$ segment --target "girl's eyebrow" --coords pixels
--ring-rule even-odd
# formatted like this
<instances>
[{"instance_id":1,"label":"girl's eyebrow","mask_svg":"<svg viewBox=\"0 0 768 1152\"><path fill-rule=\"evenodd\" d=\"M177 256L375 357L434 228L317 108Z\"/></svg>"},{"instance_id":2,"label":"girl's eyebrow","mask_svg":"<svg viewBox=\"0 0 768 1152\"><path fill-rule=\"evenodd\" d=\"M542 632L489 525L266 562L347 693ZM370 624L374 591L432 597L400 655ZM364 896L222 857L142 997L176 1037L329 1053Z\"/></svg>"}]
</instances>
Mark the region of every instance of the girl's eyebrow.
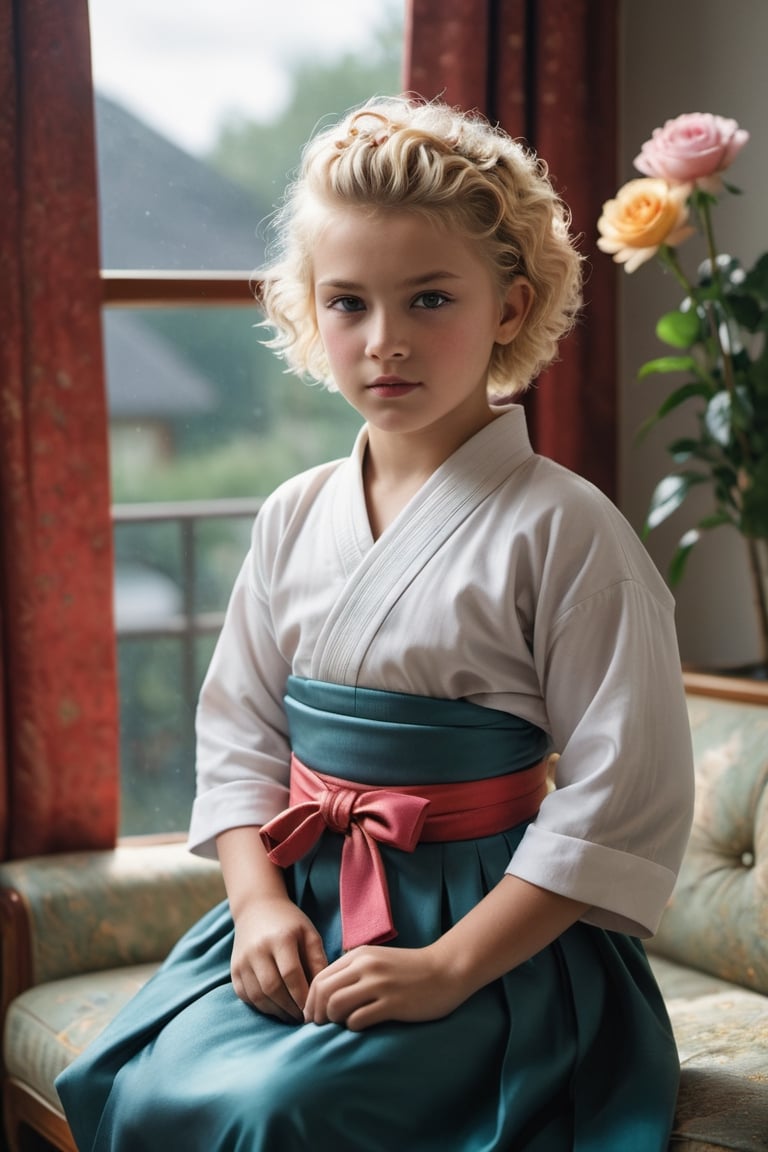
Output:
<instances>
[{"instance_id":1,"label":"girl's eyebrow","mask_svg":"<svg viewBox=\"0 0 768 1152\"><path fill-rule=\"evenodd\" d=\"M439 280L456 280L461 278L457 273L439 269L408 279L403 282L406 287L416 287Z\"/></svg>"},{"instance_id":2,"label":"girl's eyebrow","mask_svg":"<svg viewBox=\"0 0 768 1152\"><path fill-rule=\"evenodd\" d=\"M456 280L461 278L458 274L445 270L434 270L402 281L402 287L414 288L440 280ZM366 286L360 283L346 280L328 278L317 282L317 287L327 287L339 290L350 291L361 291Z\"/></svg>"},{"instance_id":3,"label":"girl's eyebrow","mask_svg":"<svg viewBox=\"0 0 768 1152\"><path fill-rule=\"evenodd\" d=\"M325 287L347 291L359 291L363 286L351 281L332 279L325 279L317 281L317 287Z\"/></svg>"}]
</instances>

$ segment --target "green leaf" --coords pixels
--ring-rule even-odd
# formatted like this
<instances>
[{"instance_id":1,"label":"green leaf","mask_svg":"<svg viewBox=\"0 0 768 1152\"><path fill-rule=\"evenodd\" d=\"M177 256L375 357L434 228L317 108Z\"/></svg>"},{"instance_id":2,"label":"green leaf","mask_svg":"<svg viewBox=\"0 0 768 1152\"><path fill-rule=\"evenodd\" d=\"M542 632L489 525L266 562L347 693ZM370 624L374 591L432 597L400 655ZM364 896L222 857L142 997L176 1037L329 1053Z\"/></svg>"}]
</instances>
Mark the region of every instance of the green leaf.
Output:
<instances>
[{"instance_id":1,"label":"green leaf","mask_svg":"<svg viewBox=\"0 0 768 1152\"><path fill-rule=\"evenodd\" d=\"M679 583L683 575L691 551L701 538L702 532L726 525L734 525L734 520L724 513L718 512L700 520L696 528L688 530L680 539L676 550L670 562L668 569L669 582L673 586Z\"/></svg>"},{"instance_id":2,"label":"green leaf","mask_svg":"<svg viewBox=\"0 0 768 1152\"><path fill-rule=\"evenodd\" d=\"M676 372L692 371L698 374L700 370L698 365L694 358L689 356L669 356L655 359L644 364L638 372L638 379L643 379L649 375Z\"/></svg>"},{"instance_id":3,"label":"green leaf","mask_svg":"<svg viewBox=\"0 0 768 1152\"><path fill-rule=\"evenodd\" d=\"M738 474L735 466L729 461L721 461L711 468L713 475L726 489L730 489L737 485L738 481Z\"/></svg>"},{"instance_id":4,"label":"green leaf","mask_svg":"<svg viewBox=\"0 0 768 1152\"><path fill-rule=\"evenodd\" d=\"M677 439L667 446L667 450L674 459L676 463L683 463L687 460L693 458L710 461L711 453L707 446L700 441L689 437Z\"/></svg>"},{"instance_id":5,"label":"green leaf","mask_svg":"<svg viewBox=\"0 0 768 1152\"><path fill-rule=\"evenodd\" d=\"M696 396L704 398L708 400L711 394L711 387L702 382L689 382L673 392L668 396L657 411L645 420L637 432L636 441L640 441L652 427L670 412L689 399Z\"/></svg>"},{"instance_id":6,"label":"green leaf","mask_svg":"<svg viewBox=\"0 0 768 1152\"><path fill-rule=\"evenodd\" d=\"M716 206L718 202L717 196L698 185L697 184L692 192L690 199L697 211L704 206Z\"/></svg>"},{"instance_id":7,"label":"green leaf","mask_svg":"<svg viewBox=\"0 0 768 1152\"><path fill-rule=\"evenodd\" d=\"M720 391L712 397L707 407L704 418L704 422L708 432L717 443L724 447L730 445L732 433L732 401L731 394L727 391Z\"/></svg>"},{"instance_id":8,"label":"green leaf","mask_svg":"<svg viewBox=\"0 0 768 1152\"><path fill-rule=\"evenodd\" d=\"M748 431L755 420L755 407L748 389L742 384L737 384L732 395L732 420L734 428L741 431Z\"/></svg>"},{"instance_id":9,"label":"green leaf","mask_svg":"<svg viewBox=\"0 0 768 1152\"><path fill-rule=\"evenodd\" d=\"M758 259L753 267L748 273L742 285L743 290L754 293L764 300L768 299L768 253L763 253Z\"/></svg>"},{"instance_id":10,"label":"green leaf","mask_svg":"<svg viewBox=\"0 0 768 1152\"><path fill-rule=\"evenodd\" d=\"M749 294L740 293L728 295L728 303L734 320L743 328L750 332L757 331L765 317L759 301L754 296Z\"/></svg>"},{"instance_id":11,"label":"green leaf","mask_svg":"<svg viewBox=\"0 0 768 1152\"><path fill-rule=\"evenodd\" d=\"M700 334L700 324L698 316L694 310L684 311L676 310L665 314L659 320L656 326L656 334L661 341L674 347L681 348L689 348L698 341Z\"/></svg>"},{"instance_id":12,"label":"green leaf","mask_svg":"<svg viewBox=\"0 0 768 1152\"><path fill-rule=\"evenodd\" d=\"M707 482L710 477L701 473L688 471L667 475L658 484L652 495L644 527L644 536L657 527L680 507L693 486Z\"/></svg>"},{"instance_id":13,"label":"green leaf","mask_svg":"<svg viewBox=\"0 0 768 1152\"><path fill-rule=\"evenodd\" d=\"M724 512L717 512L700 520L698 527L702 530L710 530L721 526L734 524L733 518Z\"/></svg>"},{"instance_id":14,"label":"green leaf","mask_svg":"<svg viewBox=\"0 0 768 1152\"><path fill-rule=\"evenodd\" d=\"M712 386L703 382L689 382L673 392L667 397L658 410L659 417L663 417L689 399L695 397L700 397L709 400L712 394Z\"/></svg>"},{"instance_id":15,"label":"green leaf","mask_svg":"<svg viewBox=\"0 0 768 1152\"><path fill-rule=\"evenodd\" d=\"M754 408L748 391L740 384L733 392L722 390L716 393L708 403L704 418L705 427L714 440L723 448L729 448L732 443L735 431L748 431L754 419Z\"/></svg>"},{"instance_id":16,"label":"green leaf","mask_svg":"<svg viewBox=\"0 0 768 1152\"><path fill-rule=\"evenodd\" d=\"M700 532L696 529L691 529L682 536L668 567L669 582L673 586L677 585L681 580L691 551L700 538Z\"/></svg>"}]
</instances>

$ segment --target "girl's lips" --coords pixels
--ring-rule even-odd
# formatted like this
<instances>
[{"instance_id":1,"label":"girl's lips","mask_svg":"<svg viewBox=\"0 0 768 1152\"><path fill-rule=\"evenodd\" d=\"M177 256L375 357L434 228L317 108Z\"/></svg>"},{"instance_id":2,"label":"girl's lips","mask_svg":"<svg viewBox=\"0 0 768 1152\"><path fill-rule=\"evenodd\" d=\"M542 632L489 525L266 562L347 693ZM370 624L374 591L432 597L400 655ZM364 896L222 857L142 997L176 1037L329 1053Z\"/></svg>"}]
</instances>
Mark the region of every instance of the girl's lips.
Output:
<instances>
[{"instance_id":1,"label":"girl's lips","mask_svg":"<svg viewBox=\"0 0 768 1152\"><path fill-rule=\"evenodd\" d=\"M378 396L385 398L395 398L399 396L405 395L416 389L421 385L417 382L410 382L398 377L381 377L366 386L366 390L372 392Z\"/></svg>"}]
</instances>

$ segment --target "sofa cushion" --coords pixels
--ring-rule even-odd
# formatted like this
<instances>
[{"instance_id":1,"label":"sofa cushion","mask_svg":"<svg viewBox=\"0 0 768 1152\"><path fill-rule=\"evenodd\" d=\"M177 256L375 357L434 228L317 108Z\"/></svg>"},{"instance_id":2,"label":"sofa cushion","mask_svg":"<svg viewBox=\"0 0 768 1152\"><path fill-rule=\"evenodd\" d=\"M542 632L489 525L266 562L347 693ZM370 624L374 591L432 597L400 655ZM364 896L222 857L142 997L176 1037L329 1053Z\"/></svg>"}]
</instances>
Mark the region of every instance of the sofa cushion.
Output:
<instances>
[{"instance_id":1,"label":"sofa cushion","mask_svg":"<svg viewBox=\"0 0 768 1152\"><path fill-rule=\"evenodd\" d=\"M3 1042L6 1073L32 1088L55 1108L60 1106L53 1084L56 1077L103 1029L150 977L159 965L147 964L84 974L36 986L19 995L11 1004L6 1017Z\"/></svg>"},{"instance_id":2,"label":"sofa cushion","mask_svg":"<svg viewBox=\"0 0 768 1152\"><path fill-rule=\"evenodd\" d=\"M696 764L696 805L692 833L678 881L651 948L669 958L756 991L768 994L768 708L762 705L689 694L688 704Z\"/></svg>"},{"instance_id":3,"label":"sofa cushion","mask_svg":"<svg viewBox=\"0 0 768 1152\"><path fill-rule=\"evenodd\" d=\"M665 997L680 1054L681 1079L672 1149L706 1152L725 1149L741 1152L766 1152L768 1141L768 997L758 994L654 956L651 962Z\"/></svg>"}]
</instances>

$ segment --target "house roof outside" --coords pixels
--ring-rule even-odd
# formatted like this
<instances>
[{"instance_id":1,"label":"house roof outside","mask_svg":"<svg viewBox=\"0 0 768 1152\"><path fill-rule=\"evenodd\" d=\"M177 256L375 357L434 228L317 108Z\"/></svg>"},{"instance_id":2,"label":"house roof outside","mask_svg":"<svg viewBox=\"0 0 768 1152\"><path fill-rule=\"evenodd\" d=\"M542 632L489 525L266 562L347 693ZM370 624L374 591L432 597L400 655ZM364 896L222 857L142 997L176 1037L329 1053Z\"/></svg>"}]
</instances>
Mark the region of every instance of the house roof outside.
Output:
<instances>
[{"instance_id":1,"label":"house roof outside","mask_svg":"<svg viewBox=\"0 0 768 1152\"><path fill-rule=\"evenodd\" d=\"M200 270L251 271L263 261L264 249L256 230L264 214L249 193L190 155L110 99L97 93L95 103L102 267L117 270ZM193 364L173 341L152 329L140 312L113 308L104 309L104 339L109 417L174 421L215 412L218 405L218 386Z\"/></svg>"},{"instance_id":2,"label":"house roof outside","mask_svg":"<svg viewBox=\"0 0 768 1152\"><path fill-rule=\"evenodd\" d=\"M254 202L250 194L183 150L110 99L97 93L95 103L102 267L110 269L221 270L250 272L262 263L265 251L257 231L266 210Z\"/></svg>"},{"instance_id":3,"label":"house roof outside","mask_svg":"<svg viewBox=\"0 0 768 1152\"><path fill-rule=\"evenodd\" d=\"M216 408L216 397L210 381L177 352L171 342L154 332L135 314L126 310L106 309L103 318L104 342L107 389L110 417L116 419L176 418L207 413Z\"/></svg>"}]
</instances>

